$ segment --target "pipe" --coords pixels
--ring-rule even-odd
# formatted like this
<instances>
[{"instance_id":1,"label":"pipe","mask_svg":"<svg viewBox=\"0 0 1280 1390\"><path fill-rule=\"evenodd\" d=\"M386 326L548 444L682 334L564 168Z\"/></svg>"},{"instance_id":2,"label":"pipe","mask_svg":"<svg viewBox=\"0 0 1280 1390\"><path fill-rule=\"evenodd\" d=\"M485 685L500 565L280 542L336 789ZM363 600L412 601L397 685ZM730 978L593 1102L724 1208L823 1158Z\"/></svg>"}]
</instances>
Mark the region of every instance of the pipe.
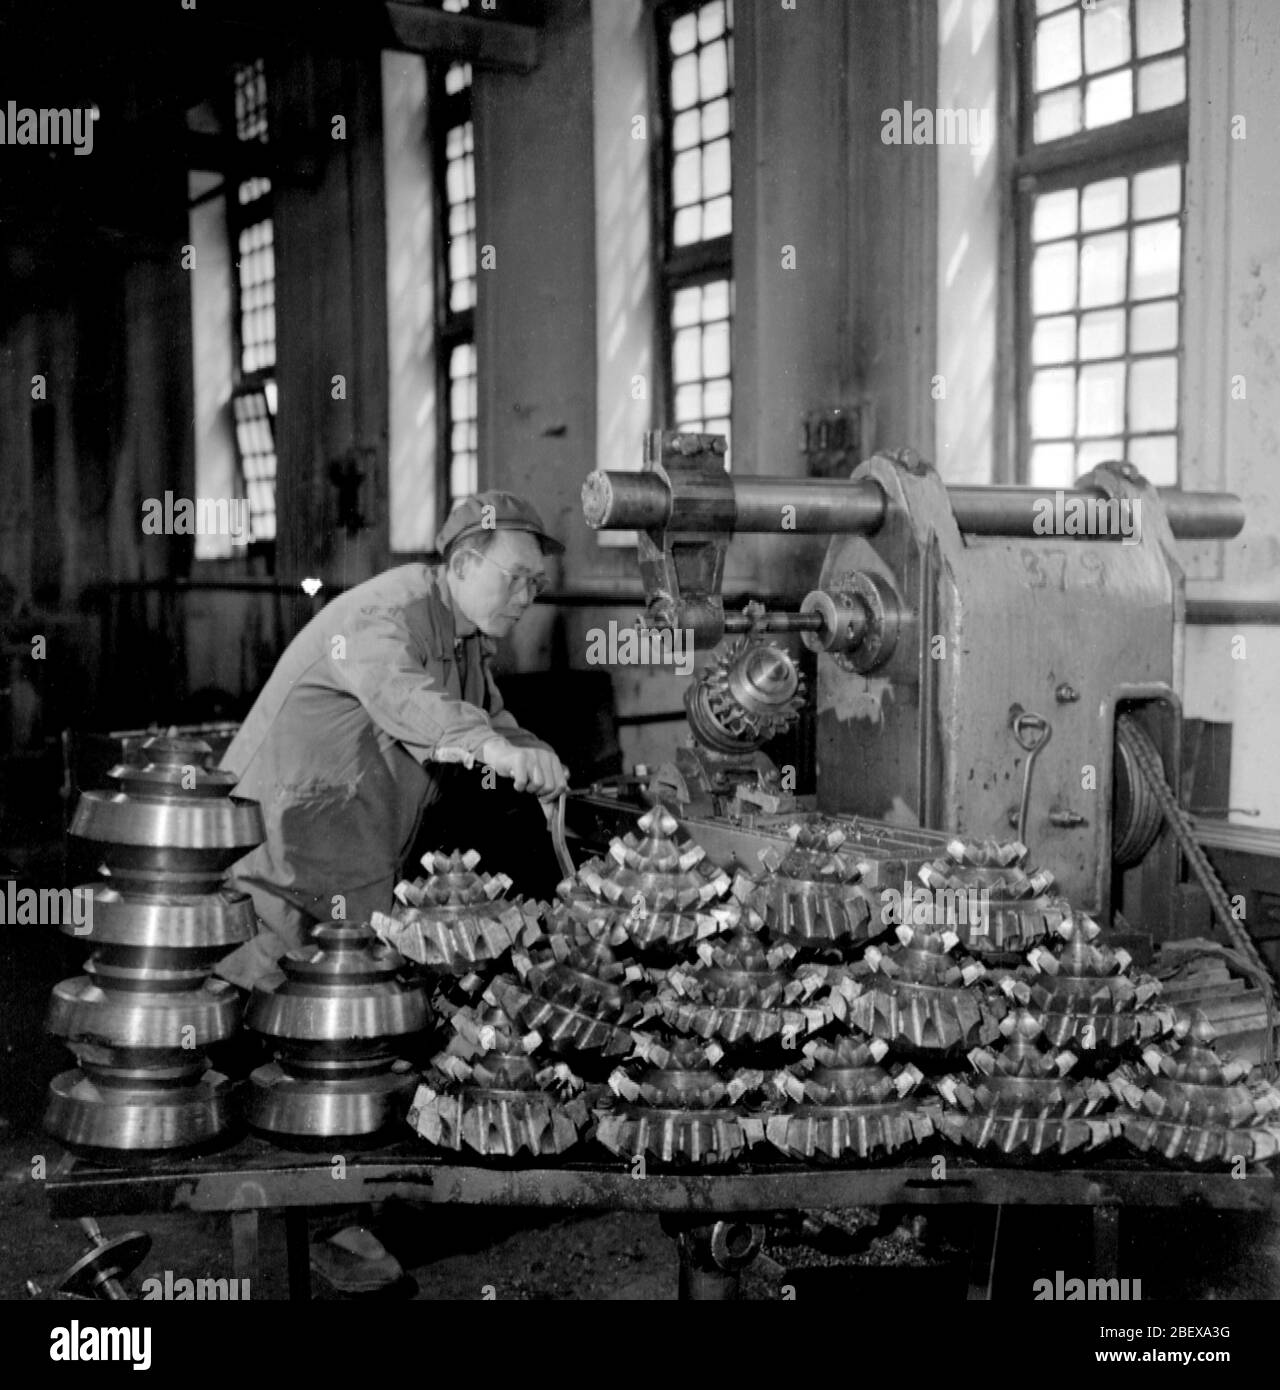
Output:
<instances>
[{"instance_id":1,"label":"pipe","mask_svg":"<svg viewBox=\"0 0 1280 1390\"><path fill-rule=\"evenodd\" d=\"M735 477L732 481L732 505L727 527L709 527L747 533L819 534L874 533L885 520L889 502L879 484L870 479L851 481L753 477ZM582 488L583 516L593 529L657 529L671 520L673 500L669 486L653 472L628 473L597 470L589 475ZM1056 493L1032 487L948 487L948 495L958 527L968 534L1032 538L1039 535L1034 525L1046 498L1053 499ZM1224 539L1236 535L1244 525L1243 503L1234 494L1158 489L1161 502L1173 536L1183 539ZM1064 503L1101 496L1093 490L1063 490Z\"/></svg>"}]
</instances>

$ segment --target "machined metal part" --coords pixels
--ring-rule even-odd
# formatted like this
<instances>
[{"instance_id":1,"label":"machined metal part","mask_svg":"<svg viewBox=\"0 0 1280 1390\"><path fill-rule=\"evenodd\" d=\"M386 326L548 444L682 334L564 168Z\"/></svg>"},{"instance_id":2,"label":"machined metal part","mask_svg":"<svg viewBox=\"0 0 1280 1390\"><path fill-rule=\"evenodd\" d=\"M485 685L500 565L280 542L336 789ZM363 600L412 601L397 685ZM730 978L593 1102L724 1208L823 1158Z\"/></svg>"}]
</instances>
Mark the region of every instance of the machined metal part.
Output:
<instances>
[{"instance_id":1,"label":"machined metal part","mask_svg":"<svg viewBox=\"0 0 1280 1390\"><path fill-rule=\"evenodd\" d=\"M256 985L246 1012L246 1025L277 1043L277 1060L251 1075L246 1117L253 1128L282 1143L297 1138L368 1138L403 1117L418 1078L396 1055L397 1046L426 1028L430 1018L425 984L404 977L404 959L365 924L334 922L315 927L312 943L281 958L281 978Z\"/></svg>"},{"instance_id":2,"label":"machined metal part","mask_svg":"<svg viewBox=\"0 0 1280 1390\"><path fill-rule=\"evenodd\" d=\"M719 502L715 513L702 519L705 530L716 524L736 533L777 533L784 506L794 509L789 532L798 534L875 533L882 525L890 502L881 488L866 478L836 481L738 475L732 478L726 500ZM677 529L683 499L679 483L653 471L622 473L602 470L589 475L583 487L583 517L592 529ZM968 534L1028 538L1043 535L1043 489L1029 487L961 486L946 489L959 529ZM1180 539L1227 539L1241 532L1245 518L1242 499L1227 493L1201 493L1160 488L1159 497L1174 536ZM1078 499L1082 504L1100 495L1095 489L1081 488L1064 492L1064 506Z\"/></svg>"},{"instance_id":3,"label":"machined metal part","mask_svg":"<svg viewBox=\"0 0 1280 1390\"><path fill-rule=\"evenodd\" d=\"M890 660L896 647L902 620L901 601L889 579L873 571L851 571L839 577L832 587L811 592L802 602L801 614L818 613L824 622L821 631L802 633L802 640L811 651L829 653L841 669L865 675L877 670Z\"/></svg>"},{"instance_id":4,"label":"machined metal part","mask_svg":"<svg viewBox=\"0 0 1280 1390\"><path fill-rule=\"evenodd\" d=\"M279 1060L253 1070L245 1100L245 1117L251 1128L279 1142L294 1140L363 1139L385 1133L404 1118L417 1085L417 1074L411 1071L382 1070L372 1075L348 1076L330 1074L313 1076L291 1073Z\"/></svg>"},{"instance_id":5,"label":"machined metal part","mask_svg":"<svg viewBox=\"0 0 1280 1390\"><path fill-rule=\"evenodd\" d=\"M127 1301L130 1297L122 1282L149 1253L152 1243L150 1235L140 1231L132 1231L108 1240L102 1233L96 1220L86 1217L79 1222L90 1241L89 1249L56 1279L54 1286L60 1293L109 1301Z\"/></svg>"},{"instance_id":6,"label":"machined metal part","mask_svg":"<svg viewBox=\"0 0 1280 1390\"><path fill-rule=\"evenodd\" d=\"M940 1131L955 1141L979 1150L995 1150L1005 1155L1034 1158L1097 1150L1122 1134L1120 1117L1104 1113L1112 1104L1111 1089L1100 1080L1074 1080L1069 1074L1079 1061L1074 1054L1043 1046L1041 1021L1031 1012L1021 1008L1002 1019L1003 1045L994 1051L976 1049L968 1055L978 1077L944 1077L933 1084L950 1107L940 1118Z\"/></svg>"},{"instance_id":7,"label":"machined metal part","mask_svg":"<svg viewBox=\"0 0 1280 1390\"><path fill-rule=\"evenodd\" d=\"M45 1127L73 1149L137 1157L207 1145L233 1123L226 1079L208 1069L203 1049L231 1037L240 1023L240 1003L234 987L210 975L220 956L255 935L256 921L250 897L222 889L223 871L264 837L260 807L230 798L237 778L213 767L210 745L197 738L155 737L141 745L138 762L121 763L108 774L119 790L83 793L71 827L73 835L97 843L110 884L82 888L87 908L83 928L64 923L62 929L96 947L82 975L57 984L51 998L47 1030L64 1039L82 1068L56 1078L51 1087Z\"/></svg>"},{"instance_id":8,"label":"machined metal part","mask_svg":"<svg viewBox=\"0 0 1280 1390\"><path fill-rule=\"evenodd\" d=\"M181 1085L104 1085L102 1075L94 1079L79 1069L58 1074L50 1084L44 1127L64 1142L71 1151L122 1157L156 1155L198 1149L230 1131L235 1121L229 1080L218 1072L204 1071L194 1083L185 1079Z\"/></svg>"},{"instance_id":9,"label":"machined metal part","mask_svg":"<svg viewBox=\"0 0 1280 1390\"><path fill-rule=\"evenodd\" d=\"M1086 1059L1096 1058L1105 1063L1113 1061L1116 1050L1130 1043L1145 1043L1171 1030L1175 1021L1172 1009L1160 1006L1160 983L1151 977L1133 974L1127 952L1114 950L1098 940L1102 931L1087 915L1068 913L1051 928L1050 944L1033 947L1023 968L1000 981L999 988L1018 1006L1031 1009L1042 1026L1048 1046L1069 1047Z\"/></svg>"},{"instance_id":10,"label":"machined metal part","mask_svg":"<svg viewBox=\"0 0 1280 1390\"><path fill-rule=\"evenodd\" d=\"M754 751L789 728L798 716L805 697L804 681L789 653L774 644L749 637L735 644L702 669L684 696L692 736L716 752L730 754Z\"/></svg>"},{"instance_id":11,"label":"machined metal part","mask_svg":"<svg viewBox=\"0 0 1280 1390\"><path fill-rule=\"evenodd\" d=\"M1269 1080L1250 1078L1250 1063L1220 1059L1213 1047L1214 1030L1202 1016L1193 1020L1184 1016L1177 1026L1179 1041L1171 1052L1152 1044L1142 1053L1146 1071L1124 1065L1110 1078L1113 1090L1125 1107L1123 1122L1125 1139L1138 1150L1179 1164L1210 1165L1265 1161L1280 1155L1280 1092Z\"/></svg>"}]
</instances>

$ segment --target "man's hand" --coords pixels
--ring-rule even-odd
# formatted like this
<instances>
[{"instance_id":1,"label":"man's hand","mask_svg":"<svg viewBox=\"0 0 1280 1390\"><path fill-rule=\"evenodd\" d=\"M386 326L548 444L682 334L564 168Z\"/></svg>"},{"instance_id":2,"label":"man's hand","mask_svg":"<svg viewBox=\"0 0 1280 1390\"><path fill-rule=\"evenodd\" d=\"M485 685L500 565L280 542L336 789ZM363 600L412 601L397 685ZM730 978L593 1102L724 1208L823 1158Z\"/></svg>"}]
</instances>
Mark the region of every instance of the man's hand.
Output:
<instances>
[{"instance_id":1,"label":"man's hand","mask_svg":"<svg viewBox=\"0 0 1280 1390\"><path fill-rule=\"evenodd\" d=\"M486 741L481 750L481 759L499 775L511 778L517 791L531 791L544 798L557 796L567 788L567 772L554 752L545 746L518 747L499 737Z\"/></svg>"}]
</instances>

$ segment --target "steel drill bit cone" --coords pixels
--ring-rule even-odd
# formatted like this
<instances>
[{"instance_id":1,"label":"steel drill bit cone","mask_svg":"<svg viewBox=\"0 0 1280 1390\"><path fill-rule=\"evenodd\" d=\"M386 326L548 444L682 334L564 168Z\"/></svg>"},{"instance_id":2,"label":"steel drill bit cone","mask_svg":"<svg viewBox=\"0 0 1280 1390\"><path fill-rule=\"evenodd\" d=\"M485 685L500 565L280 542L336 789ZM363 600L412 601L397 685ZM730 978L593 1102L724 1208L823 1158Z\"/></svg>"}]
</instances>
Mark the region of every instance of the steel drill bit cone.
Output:
<instances>
[{"instance_id":1,"label":"steel drill bit cone","mask_svg":"<svg viewBox=\"0 0 1280 1390\"><path fill-rule=\"evenodd\" d=\"M890 1155L927 1138L935 1132L931 1112L909 1097L922 1079L920 1071L910 1064L886 1069L881 1065L889 1047L879 1040L869 1042L846 1035L833 1041L813 1040L805 1045L803 1058L798 1066L777 1072L770 1078L770 1089L785 1108L765 1120L765 1134L769 1143L788 1157L815 1162L866 1161Z\"/></svg>"},{"instance_id":2,"label":"steel drill bit cone","mask_svg":"<svg viewBox=\"0 0 1280 1390\"><path fill-rule=\"evenodd\" d=\"M628 1160L647 1159L666 1165L710 1166L730 1162L764 1139L764 1121L758 1114L737 1112L738 1103L756 1097L764 1084L763 1070L720 1068L725 1056L719 1045L681 1036L668 1042L638 1034L635 1061L612 1072L608 1085L618 1099L595 1110L595 1139L609 1151Z\"/></svg>"},{"instance_id":3,"label":"steel drill bit cone","mask_svg":"<svg viewBox=\"0 0 1280 1390\"><path fill-rule=\"evenodd\" d=\"M1126 1141L1143 1153L1179 1165L1215 1166L1266 1161L1280 1154L1280 1090L1262 1078L1251 1078L1251 1062L1220 1058L1213 1047L1214 1030L1202 1014L1193 1019L1181 1016L1174 1031L1178 1041L1170 1051L1151 1043L1143 1053L1145 1069L1125 1064L1110 1077L1112 1088L1125 1107L1122 1127Z\"/></svg>"},{"instance_id":4,"label":"steel drill bit cone","mask_svg":"<svg viewBox=\"0 0 1280 1390\"><path fill-rule=\"evenodd\" d=\"M688 944L728 930L736 918L730 899L731 881L726 873L708 862L704 850L693 842L666 807L656 806L638 819L636 830L613 839L607 856L583 863L574 879L566 879L557 890L565 912L575 925L617 947L627 942L633 950L675 953Z\"/></svg>"},{"instance_id":5,"label":"steel drill bit cone","mask_svg":"<svg viewBox=\"0 0 1280 1390\"><path fill-rule=\"evenodd\" d=\"M514 947L527 947L542 936L541 906L506 896L512 881L507 875L475 872L481 856L471 850L451 853L430 852L420 860L429 873L419 880L400 882L395 891L399 904L390 914L374 913L370 921L375 932L407 959L431 969L462 977L483 975L486 967L497 968Z\"/></svg>"},{"instance_id":6,"label":"steel drill bit cone","mask_svg":"<svg viewBox=\"0 0 1280 1390\"><path fill-rule=\"evenodd\" d=\"M967 949L979 957L1018 954L1042 939L1063 921L1067 905L1049 894L1054 882L1053 874L1027 865L1028 848L1019 842L967 841L956 839L947 844L945 855L921 867L918 874L924 893L904 885L904 911L909 904L908 924L952 930Z\"/></svg>"},{"instance_id":7,"label":"steel drill bit cone","mask_svg":"<svg viewBox=\"0 0 1280 1390\"><path fill-rule=\"evenodd\" d=\"M253 936L257 925L249 897L222 889L223 872L264 837L259 806L229 797L236 777L211 767L212 750L199 739L155 737L143 744L140 762L120 764L108 774L118 790L84 792L72 823L72 834L99 845L107 884L81 888L88 904L84 926L61 928L95 948L82 975L62 982L53 990L47 1027L76 1054L82 1069L62 1074L52 1083L45 1127L75 1151L122 1160L203 1147L227 1132L233 1123L226 1078L209 1069L204 1049L230 1037L239 1025L239 998L231 986L210 976L219 957Z\"/></svg>"},{"instance_id":8,"label":"steel drill bit cone","mask_svg":"<svg viewBox=\"0 0 1280 1390\"><path fill-rule=\"evenodd\" d=\"M1171 1009L1159 1007L1160 983L1152 977L1133 974L1129 955L1098 942L1101 930L1087 915L1067 913L1052 931L1050 942L1032 949L1023 968L999 981L1001 990L1018 1005L1029 1008L1041 1022L1048 1045L1071 1048L1095 1067L1114 1065L1120 1049L1154 1039L1172 1028L1176 1017Z\"/></svg>"},{"instance_id":9,"label":"steel drill bit cone","mask_svg":"<svg viewBox=\"0 0 1280 1390\"><path fill-rule=\"evenodd\" d=\"M784 1039L788 1047L831 1022L835 1014L825 992L827 971L812 967L791 970L795 948L786 941L767 947L760 933L760 919L747 909L730 935L697 944L697 961L667 970L657 998L663 1021L674 1031L733 1046L760 1044Z\"/></svg>"},{"instance_id":10,"label":"steel drill bit cone","mask_svg":"<svg viewBox=\"0 0 1280 1390\"><path fill-rule=\"evenodd\" d=\"M435 1057L413 1099L408 1121L420 1136L440 1148L456 1151L467 1149L484 1158L556 1157L575 1145L589 1117L583 1082L564 1062L545 1058L539 1033L523 1033L488 991L480 1008L461 1008L450 1021L454 1033L446 1049Z\"/></svg>"},{"instance_id":11,"label":"steel drill bit cone","mask_svg":"<svg viewBox=\"0 0 1280 1390\"><path fill-rule=\"evenodd\" d=\"M875 895L861 882L862 870L852 856L841 852L847 837L840 827L796 822L787 828L794 846L783 854L771 848L759 853L766 875L758 880L739 875L734 894L760 914L772 938L788 941L800 948L853 947L886 932Z\"/></svg>"},{"instance_id":12,"label":"steel drill bit cone","mask_svg":"<svg viewBox=\"0 0 1280 1390\"><path fill-rule=\"evenodd\" d=\"M1074 1054L1044 1045L1041 1022L1024 1008L1006 1016L1001 1023L1004 1044L995 1049L973 1049L968 1057L978 1077L941 1077L933 1084L951 1108L941 1116L940 1128L948 1138L998 1158L1027 1159L1096 1151L1121 1134L1120 1118L1100 1113L1111 1101L1111 1089L1099 1080L1075 1080L1069 1074L1079 1061Z\"/></svg>"},{"instance_id":13,"label":"steel drill bit cone","mask_svg":"<svg viewBox=\"0 0 1280 1390\"><path fill-rule=\"evenodd\" d=\"M257 1069L251 1077L246 1117L253 1129L282 1142L371 1139L404 1116L417 1079L396 1051L427 1026L430 1017L424 984L404 978L404 959L363 924L336 922L316 927L312 943L281 958L279 978L255 986L246 1014L246 1026L268 1038L277 1047L277 1061Z\"/></svg>"},{"instance_id":14,"label":"steel drill bit cone","mask_svg":"<svg viewBox=\"0 0 1280 1390\"><path fill-rule=\"evenodd\" d=\"M984 967L978 961L958 955L959 940L953 933L928 931L903 925L896 928L897 945L883 952L876 946L868 947L860 968L863 973L863 991L849 1004L849 1022L853 1027L896 1048L937 1055L991 1041L999 1035L999 1020L1007 1010L1000 997L983 988Z\"/></svg>"},{"instance_id":15,"label":"steel drill bit cone","mask_svg":"<svg viewBox=\"0 0 1280 1390\"><path fill-rule=\"evenodd\" d=\"M519 952L513 959L516 976L498 976L491 984L492 993L511 1018L516 1019L528 1030L536 1030L552 1052L575 1055L579 1063L589 1063L592 1056L611 1058L629 1054L635 1044L629 1026L646 1015L642 989L650 982L651 972L637 962L618 955L605 939L593 938L569 919L549 936L546 948L531 957Z\"/></svg>"}]
</instances>

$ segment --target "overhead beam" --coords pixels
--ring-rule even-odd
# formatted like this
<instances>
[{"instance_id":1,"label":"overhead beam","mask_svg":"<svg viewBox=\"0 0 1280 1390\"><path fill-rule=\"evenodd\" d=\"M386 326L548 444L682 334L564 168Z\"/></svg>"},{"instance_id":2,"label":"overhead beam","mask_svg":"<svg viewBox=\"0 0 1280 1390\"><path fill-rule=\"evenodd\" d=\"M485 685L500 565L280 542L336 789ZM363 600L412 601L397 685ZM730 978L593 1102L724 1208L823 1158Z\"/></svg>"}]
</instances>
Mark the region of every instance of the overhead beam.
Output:
<instances>
[{"instance_id":1,"label":"overhead beam","mask_svg":"<svg viewBox=\"0 0 1280 1390\"><path fill-rule=\"evenodd\" d=\"M487 68L526 73L536 69L539 60L538 31L528 26L438 11L402 0L387 0L385 8L396 46L411 52L468 61Z\"/></svg>"}]
</instances>

